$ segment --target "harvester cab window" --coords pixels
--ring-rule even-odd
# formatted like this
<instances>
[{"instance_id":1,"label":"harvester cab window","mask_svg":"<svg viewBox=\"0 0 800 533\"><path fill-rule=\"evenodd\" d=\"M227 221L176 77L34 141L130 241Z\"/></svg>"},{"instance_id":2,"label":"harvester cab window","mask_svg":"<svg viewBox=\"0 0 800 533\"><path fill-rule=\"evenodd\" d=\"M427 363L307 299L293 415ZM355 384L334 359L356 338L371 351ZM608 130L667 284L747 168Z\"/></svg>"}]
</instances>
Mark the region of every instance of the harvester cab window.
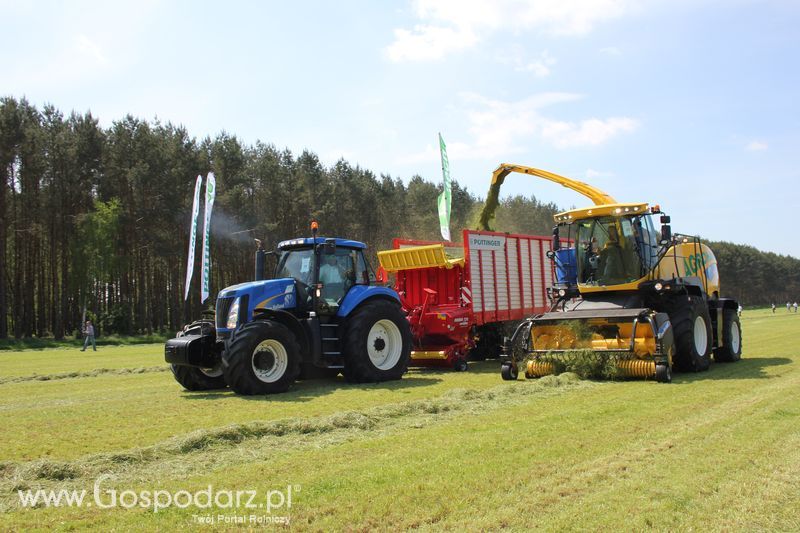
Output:
<instances>
[{"instance_id":1,"label":"harvester cab window","mask_svg":"<svg viewBox=\"0 0 800 533\"><path fill-rule=\"evenodd\" d=\"M630 220L613 217L601 217L594 219L577 222L577 236L579 244L577 252L578 260L579 283L583 284L608 286L626 283L641 278L641 262L637 254L637 247L635 243L635 232Z\"/></svg>"}]
</instances>

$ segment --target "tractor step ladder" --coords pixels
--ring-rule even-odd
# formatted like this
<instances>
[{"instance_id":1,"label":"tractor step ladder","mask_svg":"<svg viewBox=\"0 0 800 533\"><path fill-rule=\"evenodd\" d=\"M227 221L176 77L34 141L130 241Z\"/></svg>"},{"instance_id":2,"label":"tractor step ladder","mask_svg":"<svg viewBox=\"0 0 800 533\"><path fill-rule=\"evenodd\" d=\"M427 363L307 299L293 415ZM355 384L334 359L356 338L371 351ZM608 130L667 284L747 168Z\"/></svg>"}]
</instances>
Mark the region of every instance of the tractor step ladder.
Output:
<instances>
[{"instance_id":1,"label":"tractor step ladder","mask_svg":"<svg viewBox=\"0 0 800 533\"><path fill-rule=\"evenodd\" d=\"M321 340L323 361L328 363L327 368L343 368L341 361L342 352L341 351L341 343L339 333L339 324L335 323L327 323L325 324L320 324L321 328Z\"/></svg>"}]
</instances>

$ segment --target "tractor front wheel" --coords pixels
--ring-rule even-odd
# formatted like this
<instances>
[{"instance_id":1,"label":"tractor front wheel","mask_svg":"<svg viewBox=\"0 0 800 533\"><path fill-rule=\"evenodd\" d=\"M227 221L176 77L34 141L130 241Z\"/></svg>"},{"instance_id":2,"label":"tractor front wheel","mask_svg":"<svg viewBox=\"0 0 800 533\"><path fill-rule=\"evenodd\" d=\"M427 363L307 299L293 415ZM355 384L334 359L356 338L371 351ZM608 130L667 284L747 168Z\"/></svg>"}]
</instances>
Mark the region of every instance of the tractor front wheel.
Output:
<instances>
[{"instance_id":1,"label":"tractor front wheel","mask_svg":"<svg viewBox=\"0 0 800 533\"><path fill-rule=\"evenodd\" d=\"M170 367L175 380L188 391L197 391L223 389L227 386L222 372L221 363L218 361L214 368L201 368L190 366L170 364ZM216 339L216 334L213 321L200 320L192 323L177 333L176 337L182 337L186 335L213 335Z\"/></svg>"},{"instance_id":2,"label":"tractor front wheel","mask_svg":"<svg viewBox=\"0 0 800 533\"><path fill-rule=\"evenodd\" d=\"M227 349L222 355L222 366L225 379L231 389L240 394L247 395L268 394L285 392L300 374L300 350L295 337L287 327L279 323L268 321L255 321L244 325L235 333Z\"/></svg>"},{"instance_id":3,"label":"tractor front wheel","mask_svg":"<svg viewBox=\"0 0 800 533\"><path fill-rule=\"evenodd\" d=\"M400 379L407 369L412 345L412 337L409 323L398 305L385 300L374 300L366 303L357 309L348 317L346 331L344 336L345 362L343 373L346 379L351 382L379 382Z\"/></svg>"},{"instance_id":4,"label":"tractor front wheel","mask_svg":"<svg viewBox=\"0 0 800 533\"><path fill-rule=\"evenodd\" d=\"M171 370L176 381L188 391L198 391L220 389L226 388L226 383L220 367L209 369L203 369L191 366L177 365L171 364Z\"/></svg>"}]
</instances>

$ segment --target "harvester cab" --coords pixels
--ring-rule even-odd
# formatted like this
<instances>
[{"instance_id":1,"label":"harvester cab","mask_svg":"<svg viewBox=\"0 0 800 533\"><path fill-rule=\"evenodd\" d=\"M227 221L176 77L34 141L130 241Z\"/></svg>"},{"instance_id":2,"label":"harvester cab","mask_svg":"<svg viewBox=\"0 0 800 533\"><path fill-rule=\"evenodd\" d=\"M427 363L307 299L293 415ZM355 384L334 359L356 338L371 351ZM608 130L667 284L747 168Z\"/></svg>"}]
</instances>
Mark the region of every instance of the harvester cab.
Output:
<instances>
[{"instance_id":1,"label":"harvester cab","mask_svg":"<svg viewBox=\"0 0 800 533\"><path fill-rule=\"evenodd\" d=\"M302 374L336 375L341 372L351 382L375 382L399 379L406 370L411 350L411 334L396 291L373 284L375 278L364 253L365 243L346 239L317 237L317 225L313 222L311 238L300 238L279 242L276 251L266 252L259 244L256 253L254 281L227 287L217 294L215 321L202 320L188 325L165 345L165 353L176 380L190 391L229 387L239 394L265 394L285 391ZM269 254L276 255L277 261L274 279L265 279L265 257Z\"/></svg>"},{"instance_id":2,"label":"harvester cab","mask_svg":"<svg viewBox=\"0 0 800 533\"><path fill-rule=\"evenodd\" d=\"M659 206L650 207L647 203L620 203L605 193L587 184L535 168L503 164L495 171L486 204L480 218L483 229L488 229L498 202L499 189L508 173L516 172L537 176L560 184L590 198L595 205L556 214L550 258L555 262L557 281L549 291L552 306L549 312L531 317L522 323L504 347L501 372L504 379L516 379L519 364L525 359L525 376L531 378L553 373L591 359L605 375L651 378L665 382L671 381L672 370L701 371L709 368L711 353L716 361L736 361L741 356L741 331L737 314L738 302L721 296L716 260L711 250L696 237L672 234L669 217L662 214ZM661 234L656 231L652 219L653 214L661 214Z\"/></svg>"}]
</instances>

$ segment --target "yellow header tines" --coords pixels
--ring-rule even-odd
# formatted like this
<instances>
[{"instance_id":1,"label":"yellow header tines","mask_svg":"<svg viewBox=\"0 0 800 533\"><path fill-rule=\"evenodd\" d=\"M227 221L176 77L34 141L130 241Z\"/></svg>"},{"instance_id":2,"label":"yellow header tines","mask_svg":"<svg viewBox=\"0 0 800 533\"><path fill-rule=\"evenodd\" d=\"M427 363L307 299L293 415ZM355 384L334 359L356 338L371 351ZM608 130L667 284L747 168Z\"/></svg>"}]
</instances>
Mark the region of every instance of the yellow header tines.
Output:
<instances>
[{"instance_id":1,"label":"yellow header tines","mask_svg":"<svg viewBox=\"0 0 800 533\"><path fill-rule=\"evenodd\" d=\"M443 244L433 244L435 245L418 246L378 252L378 257L380 264L388 272L420 268L451 268L455 265L463 266L464 262L464 258L450 259L446 256Z\"/></svg>"},{"instance_id":2,"label":"yellow header tines","mask_svg":"<svg viewBox=\"0 0 800 533\"><path fill-rule=\"evenodd\" d=\"M625 216L649 213L648 203L631 203L621 204L617 203L613 204L600 205L587 208L577 209L556 214L553 219L557 222L565 222L602 216Z\"/></svg>"}]
</instances>

